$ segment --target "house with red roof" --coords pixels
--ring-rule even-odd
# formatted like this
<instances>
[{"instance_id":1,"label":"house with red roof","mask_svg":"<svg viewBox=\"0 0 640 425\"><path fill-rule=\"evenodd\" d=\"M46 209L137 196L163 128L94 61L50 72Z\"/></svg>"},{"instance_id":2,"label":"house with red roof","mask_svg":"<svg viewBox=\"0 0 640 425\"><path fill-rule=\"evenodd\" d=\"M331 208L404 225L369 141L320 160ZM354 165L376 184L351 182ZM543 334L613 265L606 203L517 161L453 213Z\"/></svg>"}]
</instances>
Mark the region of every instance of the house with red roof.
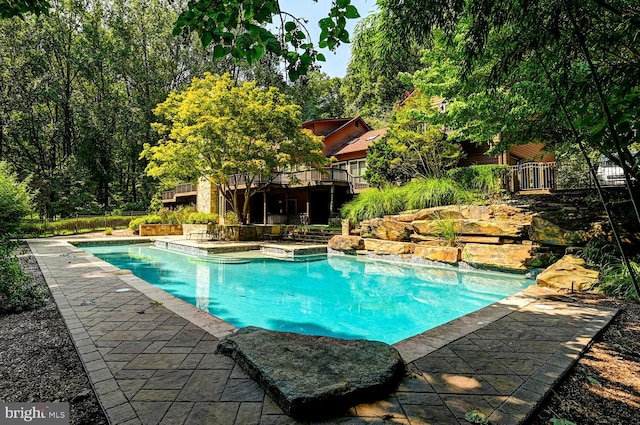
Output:
<instances>
[{"instance_id":1,"label":"house with red roof","mask_svg":"<svg viewBox=\"0 0 640 425\"><path fill-rule=\"evenodd\" d=\"M309 224L327 224L331 218L337 218L341 207L368 186L362 177L366 166L367 148L375 141L385 136L387 129L374 130L360 117L313 120L303 123L303 127L312 131L315 135L323 137L325 155L332 160L331 165L321 170L300 168L281 172L261 191L249 198L249 222L256 224L295 224L305 221ZM196 185L179 185L175 190L163 192L163 205L170 208L187 203L195 204L198 211L218 213L222 217L226 211L226 203L216 187L203 180ZM240 198L240 205L245 201Z\"/></svg>"}]
</instances>

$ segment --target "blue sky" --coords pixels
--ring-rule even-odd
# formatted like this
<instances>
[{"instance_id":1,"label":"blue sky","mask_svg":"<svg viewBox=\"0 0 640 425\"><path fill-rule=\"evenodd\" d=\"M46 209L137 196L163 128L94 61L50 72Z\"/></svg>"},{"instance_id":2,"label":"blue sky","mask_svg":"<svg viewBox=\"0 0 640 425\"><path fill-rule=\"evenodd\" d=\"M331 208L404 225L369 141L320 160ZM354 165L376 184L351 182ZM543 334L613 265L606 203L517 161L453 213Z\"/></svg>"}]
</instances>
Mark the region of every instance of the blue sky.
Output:
<instances>
[{"instance_id":1,"label":"blue sky","mask_svg":"<svg viewBox=\"0 0 640 425\"><path fill-rule=\"evenodd\" d=\"M320 31L317 22L321 19L327 16L332 3L327 0L319 0L317 3L312 0L280 0L280 5L281 9L299 18L306 18L309 22L307 27L312 37L314 43L316 46ZM324 54L327 62L321 63L322 71L333 77L344 77L350 57L351 45L342 43L335 53L329 51L325 49L320 49ZM375 9L375 0L352 0L351 2L358 10L361 16L360 19L347 21L348 29L351 36L353 35L353 29L358 21L362 18L366 16Z\"/></svg>"}]
</instances>

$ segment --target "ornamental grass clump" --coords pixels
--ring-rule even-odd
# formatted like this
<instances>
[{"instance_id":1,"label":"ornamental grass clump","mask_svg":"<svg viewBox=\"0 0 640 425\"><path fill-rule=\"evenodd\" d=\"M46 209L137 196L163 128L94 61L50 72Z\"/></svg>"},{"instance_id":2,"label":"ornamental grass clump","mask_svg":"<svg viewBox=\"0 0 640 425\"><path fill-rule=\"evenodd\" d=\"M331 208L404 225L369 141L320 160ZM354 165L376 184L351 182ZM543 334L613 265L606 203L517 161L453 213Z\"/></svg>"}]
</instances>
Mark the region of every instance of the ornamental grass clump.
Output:
<instances>
[{"instance_id":1,"label":"ornamental grass clump","mask_svg":"<svg viewBox=\"0 0 640 425\"><path fill-rule=\"evenodd\" d=\"M437 228L438 236L440 237L448 243L448 246L456 246L458 239L458 234L456 229L455 222L451 218L447 217L440 217L437 213L434 222Z\"/></svg>"},{"instance_id":2,"label":"ornamental grass clump","mask_svg":"<svg viewBox=\"0 0 640 425\"><path fill-rule=\"evenodd\" d=\"M363 221L390 214L394 214L407 208L406 203L403 197L402 188L395 186L388 186L381 189L373 188L366 189L362 192L352 201L344 205L342 209L342 217L349 220L354 224Z\"/></svg>"},{"instance_id":3,"label":"ornamental grass clump","mask_svg":"<svg viewBox=\"0 0 640 425\"><path fill-rule=\"evenodd\" d=\"M416 179L403 186L387 186L380 189L370 188L363 191L352 201L344 205L341 212L343 218L348 219L354 224L371 219L399 213L407 210L427 208L446 205L455 205L474 201L475 197L473 193L462 188L453 180L449 178L433 178L431 179Z\"/></svg>"},{"instance_id":4,"label":"ornamental grass clump","mask_svg":"<svg viewBox=\"0 0 640 425\"><path fill-rule=\"evenodd\" d=\"M599 289L607 295L632 300L640 301L640 299L634 288L629 268L623 263L613 263L603 267L601 270ZM640 276L640 258L636 258L635 261L630 259L629 264L636 276Z\"/></svg>"},{"instance_id":5,"label":"ornamental grass clump","mask_svg":"<svg viewBox=\"0 0 640 425\"><path fill-rule=\"evenodd\" d=\"M431 179L417 179L410 182L402 187L402 195L406 202L405 209L417 209L428 208L447 205L455 205L473 201L474 197L472 193L466 191L457 184L454 180L447 178L435 178Z\"/></svg>"},{"instance_id":6,"label":"ornamental grass clump","mask_svg":"<svg viewBox=\"0 0 640 425\"><path fill-rule=\"evenodd\" d=\"M587 243L579 253L580 257L585 260L587 266L599 270L600 274L598 287L605 295L639 301L640 299L634 287L630 271L622 260L622 256L617 246L602 238L594 238ZM636 276L640 276L640 256L637 256L629 261L630 267Z\"/></svg>"}]
</instances>

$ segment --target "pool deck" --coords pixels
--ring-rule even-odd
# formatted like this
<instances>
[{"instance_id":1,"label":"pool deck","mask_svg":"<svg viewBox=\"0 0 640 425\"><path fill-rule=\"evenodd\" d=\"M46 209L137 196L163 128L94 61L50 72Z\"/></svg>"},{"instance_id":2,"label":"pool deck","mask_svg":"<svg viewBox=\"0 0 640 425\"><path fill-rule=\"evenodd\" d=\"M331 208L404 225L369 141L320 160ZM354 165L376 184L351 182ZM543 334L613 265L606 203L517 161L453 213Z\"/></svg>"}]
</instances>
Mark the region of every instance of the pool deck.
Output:
<instances>
[{"instance_id":1,"label":"pool deck","mask_svg":"<svg viewBox=\"0 0 640 425\"><path fill-rule=\"evenodd\" d=\"M573 303L570 298L542 288L532 287L505 300L396 344L407 366L407 372L395 392L383 399L352 407L341 416L300 422L288 417L229 357L215 353L218 340L236 329L232 326L71 245L62 239L28 240L102 406L111 424L256 424L267 425L309 423L316 424L466 424L465 413L478 408L494 424L516 424L524 422L555 384L572 366L591 342L615 316L616 310Z\"/></svg>"}]
</instances>

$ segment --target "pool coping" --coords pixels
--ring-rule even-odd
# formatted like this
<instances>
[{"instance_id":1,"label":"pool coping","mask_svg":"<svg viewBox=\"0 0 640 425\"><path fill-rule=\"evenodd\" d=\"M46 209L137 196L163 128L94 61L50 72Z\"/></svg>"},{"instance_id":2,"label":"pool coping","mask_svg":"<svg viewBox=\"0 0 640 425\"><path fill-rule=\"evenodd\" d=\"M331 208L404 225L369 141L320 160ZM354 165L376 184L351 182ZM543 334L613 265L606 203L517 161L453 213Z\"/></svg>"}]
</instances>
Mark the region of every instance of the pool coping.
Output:
<instances>
[{"instance_id":1,"label":"pool coping","mask_svg":"<svg viewBox=\"0 0 640 425\"><path fill-rule=\"evenodd\" d=\"M407 365L432 353L472 333L525 307L534 308L544 294L553 295L555 291L537 288L531 288L437 327L394 344ZM34 251L40 267L69 330L75 345L100 401L111 423L125 423L117 418L131 416L131 411L126 406L127 397L113 385L116 381L103 360L94 358L98 350L57 283L54 275L50 272L40 256ZM59 247L68 250L70 254L83 258L106 275L117 277L124 285L128 285L169 310L217 338L221 338L236 331L236 327L154 286L126 271L121 270L64 240L58 240ZM617 314L617 310L600 308L603 316L591 320L575 340L563 345L554 356L550 366L537 371L530 379L545 385L545 391L528 391L524 388L512 396L518 399L516 405L524 406L527 416L532 413L540 402L553 386L571 367L591 342ZM497 408L492 414L493 419L501 423L520 423L507 418L522 417L522 412L515 416L511 411L502 412ZM109 399L105 401L103 388L108 388ZM503 401L505 406L510 406L510 397ZM93 355L88 362L87 353ZM127 410L127 414L123 415L122 409ZM121 410L114 413L116 407Z\"/></svg>"}]
</instances>

